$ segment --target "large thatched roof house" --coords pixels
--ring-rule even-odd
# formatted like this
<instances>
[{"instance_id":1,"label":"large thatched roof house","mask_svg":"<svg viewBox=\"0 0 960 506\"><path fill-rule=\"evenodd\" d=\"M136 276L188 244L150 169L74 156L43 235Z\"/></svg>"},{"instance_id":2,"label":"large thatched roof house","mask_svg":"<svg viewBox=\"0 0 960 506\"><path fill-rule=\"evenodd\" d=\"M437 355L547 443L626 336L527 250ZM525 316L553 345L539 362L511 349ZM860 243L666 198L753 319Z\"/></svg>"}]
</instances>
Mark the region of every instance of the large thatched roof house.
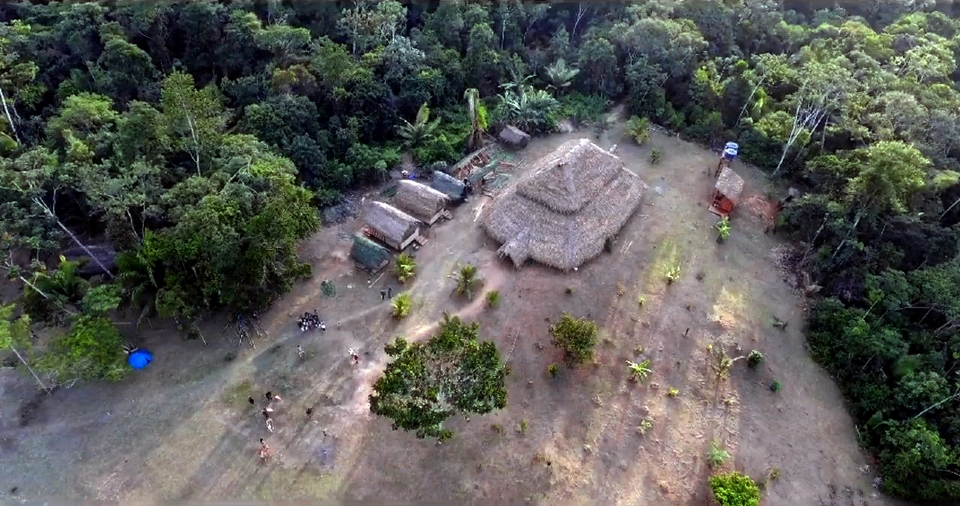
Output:
<instances>
[{"instance_id":1,"label":"large thatched roof house","mask_svg":"<svg viewBox=\"0 0 960 506\"><path fill-rule=\"evenodd\" d=\"M397 192L394 197L394 201L398 208L426 223L431 225L439 219L445 210L449 199L445 194L421 183L409 180L401 180L398 184Z\"/></svg>"},{"instance_id":2,"label":"large thatched roof house","mask_svg":"<svg viewBox=\"0 0 960 506\"><path fill-rule=\"evenodd\" d=\"M386 244L400 251L404 249L419 236L419 220L390 205L381 202L373 201L366 207L364 219L366 225L363 232L382 241Z\"/></svg>"},{"instance_id":3,"label":"large thatched roof house","mask_svg":"<svg viewBox=\"0 0 960 506\"><path fill-rule=\"evenodd\" d=\"M499 251L501 257L509 256L517 267L529 259L566 271L579 266L602 252L606 240L614 236L637 209L646 186L639 177L626 169L619 158L586 139L566 141L553 152L534 162L523 177L496 199L482 224L488 233L502 245Z\"/></svg>"}]
</instances>

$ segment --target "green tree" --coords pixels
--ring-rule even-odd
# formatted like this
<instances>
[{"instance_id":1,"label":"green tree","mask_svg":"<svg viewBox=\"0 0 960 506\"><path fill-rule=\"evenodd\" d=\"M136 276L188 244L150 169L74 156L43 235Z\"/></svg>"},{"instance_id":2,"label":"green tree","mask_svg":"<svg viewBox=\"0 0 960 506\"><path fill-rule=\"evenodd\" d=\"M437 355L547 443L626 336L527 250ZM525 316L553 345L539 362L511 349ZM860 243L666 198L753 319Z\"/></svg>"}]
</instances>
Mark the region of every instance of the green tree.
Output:
<instances>
[{"instance_id":1,"label":"green tree","mask_svg":"<svg viewBox=\"0 0 960 506\"><path fill-rule=\"evenodd\" d=\"M194 164L198 175L202 173L201 164L205 156L210 156L211 152L218 143L224 123L221 103L216 89L213 85L199 90L194 87L194 79L190 74L175 72L166 78L163 84L162 97L163 112L168 121L170 139L179 151L187 153Z\"/></svg>"},{"instance_id":2,"label":"green tree","mask_svg":"<svg viewBox=\"0 0 960 506\"><path fill-rule=\"evenodd\" d=\"M49 393L49 389L41 379L20 351L20 348L29 347L31 337L30 320L27 315L23 315L13 320L15 305L11 304L6 306L0 306L0 350L10 349L21 363L29 372L37 383L38 386Z\"/></svg>"},{"instance_id":3,"label":"green tree","mask_svg":"<svg viewBox=\"0 0 960 506\"><path fill-rule=\"evenodd\" d=\"M425 342L410 343L399 337L384 349L392 359L381 377L375 382L369 399L371 412L391 419L395 430L415 431L416 436L422 439L428 437L443 441L453 436L453 432L443 427L443 422L459 413L468 416L472 414L486 414L506 406L507 391L505 381L510 370L503 362L495 344L489 341L479 341L479 323L466 324L458 318L445 315L438 331Z\"/></svg>"},{"instance_id":4,"label":"green tree","mask_svg":"<svg viewBox=\"0 0 960 506\"><path fill-rule=\"evenodd\" d=\"M614 46L610 41L602 37L597 37L588 39L580 48L576 67L579 69L583 90L589 94L598 94L611 99L620 92L621 86L617 74L618 62Z\"/></svg>"},{"instance_id":5,"label":"green tree","mask_svg":"<svg viewBox=\"0 0 960 506\"><path fill-rule=\"evenodd\" d=\"M69 333L54 340L49 351L43 354L37 365L38 369L45 371L56 376L61 383L75 379L92 380L120 380L130 371L125 359L122 337L114 324L108 318L81 316L73 325Z\"/></svg>"},{"instance_id":6,"label":"green tree","mask_svg":"<svg viewBox=\"0 0 960 506\"><path fill-rule=\"evenodd\" d=\"M413 149L421 146L431 140L440 122L440 118L430 121L430 109L426 103L421 105L413 124L403 119L403 124L398 127L398 135L406 148Z\"/></svg>"},{"instance_id":7,"label":"green tree","mask_svg":"<svg viewBox=\"0 0 960 506\"><path fill-rule=\"evenodd\" d=\"M565 363L571 368L592 360L597 341L597 325L591 320L584 318L575 318L564 312L560 320L550 327L550 332L553 337L552 343L563 352Z\"/></svg>"}]
</instances>

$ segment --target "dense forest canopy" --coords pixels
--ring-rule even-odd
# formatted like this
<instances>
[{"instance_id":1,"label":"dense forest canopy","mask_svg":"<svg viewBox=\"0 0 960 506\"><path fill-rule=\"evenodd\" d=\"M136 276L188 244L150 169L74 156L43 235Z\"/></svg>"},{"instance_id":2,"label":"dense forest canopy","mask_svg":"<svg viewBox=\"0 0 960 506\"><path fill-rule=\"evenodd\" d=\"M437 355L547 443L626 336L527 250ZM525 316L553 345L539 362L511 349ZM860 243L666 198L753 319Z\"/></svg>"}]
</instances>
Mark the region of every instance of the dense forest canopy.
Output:
<instances>
[{"instance_id":1,"label":"dense forest canopy","mask_svg":"<svg viewBox=\"0 0 960 506\"><path fill-rule=\"evenodd\" d=\"M108 316L119 307L171 317L194 335L203 316L225 309L244 316L263 309L311 270L295 254L297 243L320 227L317 208L336 203L343 192L381 180L408 152L418 166L451 163L476 141L480 130L509 122L536 134L551 133L564 118L580 126L596 124L612 103L706 145L738 140L742 158L805 191L785 207L778 228L806 251L799 263L823 289L809 329L811 350L846 392L864 444L879 457L886 492L915 499L960 499L960 261L957 254L960 213L960 22L954 1L643 1L631 3L435 2L366 1L302 2L274 1L4 3L0 8L0 240L6 274L23 288L22 307L33 321L68 329L44 350L34 350L24 315L1 342L59 377L119 377L120 339ZM81 266L68 251L78 248L93 260Z\"/></svg>"}]
</instances>

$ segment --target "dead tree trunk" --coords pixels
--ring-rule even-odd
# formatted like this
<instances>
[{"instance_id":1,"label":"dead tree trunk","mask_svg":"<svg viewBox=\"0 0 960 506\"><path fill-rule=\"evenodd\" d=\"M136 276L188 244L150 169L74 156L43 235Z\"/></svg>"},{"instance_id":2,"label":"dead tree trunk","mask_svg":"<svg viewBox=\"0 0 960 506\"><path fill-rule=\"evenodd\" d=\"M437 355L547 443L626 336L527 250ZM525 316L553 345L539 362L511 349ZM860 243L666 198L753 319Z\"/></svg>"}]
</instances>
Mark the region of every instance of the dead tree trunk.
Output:
<instances>
[{"instance_id":1,"label":"dead tree trunk","mask_svg":"<svg viewBox=\"0 0 960 506\"><path fill-rule=\"evenodd\" d=\"M76 244L85 252L110 279L114 279L114 276L93 252L70 231L55 214L51 208L38 197L34 197L33 202L40 206L47 215L55 221L59 228L65 232L72 240Z\"/></svg>"},{"instance_id":2,"label":"dead tree trunk","mask_svg":"<svg viewBox=\"0 0 960 506\"><path fill-rule=\"evenodd\" d=\"M2 87L0 87L0 101L3 107L5 115L10 125L11 130L18 145L20 144L20 142L16 128L16 126L11 116L5 96L2 91Z\"/></svg>"}]
</instances>

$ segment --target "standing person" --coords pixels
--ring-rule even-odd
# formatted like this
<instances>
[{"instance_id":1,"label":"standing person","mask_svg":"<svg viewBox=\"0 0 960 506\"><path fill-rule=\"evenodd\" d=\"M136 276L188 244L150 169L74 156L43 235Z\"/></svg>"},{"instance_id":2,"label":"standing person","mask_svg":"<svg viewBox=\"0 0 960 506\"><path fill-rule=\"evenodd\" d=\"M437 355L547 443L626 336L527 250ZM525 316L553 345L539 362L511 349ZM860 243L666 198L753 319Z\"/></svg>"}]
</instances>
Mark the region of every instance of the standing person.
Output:
<instances>
[{"instance_id":1,"label":"standing person","mask_svg":"<svg viewBox=\"0 0 960 506\"><path fill-rule=\"evenodd\" d=\"M265 422L267 430L271 433L274 433L274 423L272 419L268 417Z\"/></svg>"},{"instance_id":2,"label":"standing person","mask_svg":"<svg viewBox=\"0 0 960 506\"><path fill-rule=\"evenodd\" d=\"M388 287L387 290L387 297L388 299L392 299L392 287Z\"/></svg>"},{"instance_id":3,"label":"standing person","mask_svg":"<svg viewBox=\"0 0 960 506\"><path fill-rule=\"evenodd\" d=\"M297 350L298 356L301 360L305 359L305 353L301 345L298 344L297 346Z\"/></svg>"},{"instance_id":4,"label":"standing person","mask_svg":"<svg viewBox=\"0 0 960 506\"><path fill-rule=\"evenodd\" d=\"M270 452L270 448L265 442L263 438L259 439L260 444L259 457L264 460L268 459Z\"/></svg>"},{"instance_id":5,"label":"standing person","mask_svg":"<svg viewBox=\"0 0 960 506\"><path fill-rule=\"evenodd\" d=\"M382 302L384 299L385 301L387 291L382 289L380 292Z\"/></svg>"}]
</instances>

